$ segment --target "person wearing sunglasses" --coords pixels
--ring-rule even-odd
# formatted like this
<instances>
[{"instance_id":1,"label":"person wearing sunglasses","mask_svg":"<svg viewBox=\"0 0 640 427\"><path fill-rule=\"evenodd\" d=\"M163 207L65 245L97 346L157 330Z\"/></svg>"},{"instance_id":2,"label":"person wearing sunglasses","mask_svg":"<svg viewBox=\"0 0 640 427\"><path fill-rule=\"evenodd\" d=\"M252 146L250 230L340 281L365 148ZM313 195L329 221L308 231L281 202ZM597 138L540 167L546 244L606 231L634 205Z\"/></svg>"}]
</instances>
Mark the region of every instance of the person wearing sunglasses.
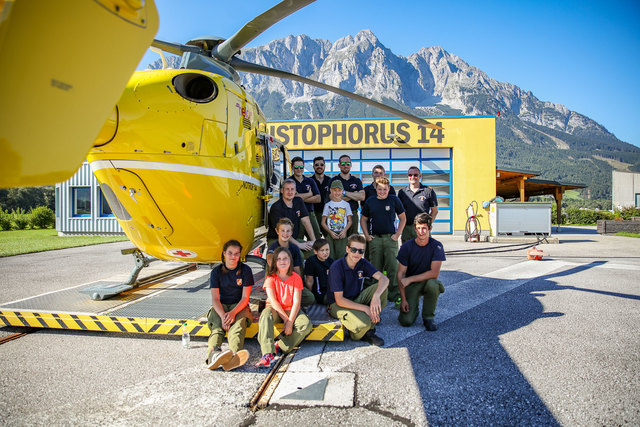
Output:
<instances>
[{"instance_id":1,"label":"person wearing sunglasses","mask_svg":"<svg viewBox=\"0 0 640 427\"><path fill-rule=\"evenodd\" d=\"M365 194L363 185L360 179L350 174L352 164L350 156L345 154L339 157L339 164L340 173L332 178L332 182L336 180L341 180L343 187L343 192L342 199L349 202L352 212L352 225L346 235L357 234L358 232L358 214L359 202L364 201Z\"/></svg>"},{"instance_id":2,"label":"person wearing sunglasses","mask_svg":"<svg viewBox=\"0 0 640 427\"><path fill-rule=\"evenodd\" d=\"M340 320L341 324L347 329L352 340L362 340L372 345L380 346L384 345L384 340L375 334L375 325L380 322L380 313L387 303L387 288L390 280L374 267L370 262L363 258L367 241L361 234L350 235L347 241L346 255L333 263L329 269L327 301L330 315L335 318ZM364 281L370 277L378 283L364 288Z\"/></svg>"},{"instance_id":3,"label":"person wearing sunglasses","mask_svg":"<svg viewBox=\"0 0 640 427\"><path fill-rule=\"evenodd\" d=\"M304 171L304 160L300 157L294 157L291 162L293 173L288 179L293 179L296 184L296 195L304 201L309 213L309 219L314 232L314 238L305 232L304 228L301 228L298 235L294 235L294 238L302 241L306 233L308 240L313 240L320 235L320 228L316 217L313 213L315 208L314 204L322 202L319 190L314 180L303 175Z\"/></svg>"},{"instance_id":4,"label":"person wearing sunglasses","mask_svg":"<svg viewBox=\"0 0 640 427\"><path fill-rule=\"evenodd\" d=\"M329 199L331 181L331 177L325 174L325 160L323 156L318 156L313 159L313 164L314 174L310 177L316 184L320 192L321 202L314 204L316 219L319 225L321 222L322 216L325 205ZM318 238L321 236L317 235L315 236Z\"/></svg>"},{"instance_id":5,"label":"person wearing sunglasses","mask_svg":"<svg viewBox=\"0 0 640 427\"><path fill-rule=\"evenodd\" d=\"M406 242L416 237L415 227L413 226L415 217L421 213L428 213L434 222L438 213L438 203L436 194L432 187L426 186L421 183L422 176L420 170L417 166L413 166L408 169L408 177L409 185L399 191L398 196L404 207L406 212L407 225L404 229L402 235L402 242Z\"/></svg>"},{"instance_id":6,"label":"person wearing sunglasses","mask_svg":"<svg viewBox=\"0 0 640 427\"><path fill-rule=\"evenodd\" d=\"M364 205L360 222L364 235L369 246L369 253L371 262L379 271L385 271L390 282L388 294L389 300L400 306L400 295L396 281L397 263L396 256L398 252L398 242L406 223L405 210L400 200L395 196L389 194L390 181L385 177L378 177L375 181L377 197L368 199ZM396 215L399 221L397 228L395 223Z\"/></svg>"}]
</instances>

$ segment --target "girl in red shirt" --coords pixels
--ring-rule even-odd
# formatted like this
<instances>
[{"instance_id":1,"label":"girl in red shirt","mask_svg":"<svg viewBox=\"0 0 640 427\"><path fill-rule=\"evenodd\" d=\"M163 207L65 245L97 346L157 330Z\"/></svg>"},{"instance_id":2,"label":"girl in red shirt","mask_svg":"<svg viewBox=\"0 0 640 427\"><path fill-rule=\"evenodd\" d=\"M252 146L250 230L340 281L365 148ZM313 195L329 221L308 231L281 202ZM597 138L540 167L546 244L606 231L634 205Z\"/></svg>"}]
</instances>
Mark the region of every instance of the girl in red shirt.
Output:
<instances>
[{"instance_id":1,"label":"girl in red shirt","mask_svg":"<svg viewBox=\"0 0 640 427\"><path fill-rule=\"evenodd\" d=\"M274 252L263 287L267 294L267 307L262 311L259 321L258 339L263 355L257 366L262 367L270 367L279 353L287 353L300 344L312 329L311 321L304 313L300 312L303 285L302 278L293 271L291 253L287 248L278 247ZM277 342L274 338L274 323L284 322L284 336Z\"/></svg>"}]
</instances>

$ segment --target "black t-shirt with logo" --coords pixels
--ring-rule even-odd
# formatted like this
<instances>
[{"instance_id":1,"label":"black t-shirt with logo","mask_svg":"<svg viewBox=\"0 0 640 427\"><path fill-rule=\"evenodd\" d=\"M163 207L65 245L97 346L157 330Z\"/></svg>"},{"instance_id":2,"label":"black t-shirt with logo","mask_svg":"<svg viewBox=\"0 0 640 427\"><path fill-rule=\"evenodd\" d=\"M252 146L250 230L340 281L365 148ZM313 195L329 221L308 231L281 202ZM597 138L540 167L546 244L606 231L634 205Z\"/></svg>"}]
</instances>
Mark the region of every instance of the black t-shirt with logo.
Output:
<instances>
[{"instance_id":1,"label":"black t-shirt with logo","mask_svg":"<svg viewBox=\"0 0 640 427\"><path fill-rule=\"evenodd\" d=\"M362 215L369 218L369 232L374 235L387 234L394 234L396 231L395 222L396 214L400 214L406 212L398 197L389 194L385 199L373 198L369 198L365 203L362 210Z\"/></svg>"},{"instance_id":2,"label":"black t-shirt with logo","mask_svg":"<svg viewBox=\"0 0 640 427\"><path fill-rule=\"evenodd\" d=\"M209 282L211 288L218 288L220 291L220 302L223 304L237 304L242 299L243 287L252 287L254 283L252 270L245 264L240 262L237 268L224 273L222 269L222 264L215 267L211 272Z\"/></svg>"}]
</instances>

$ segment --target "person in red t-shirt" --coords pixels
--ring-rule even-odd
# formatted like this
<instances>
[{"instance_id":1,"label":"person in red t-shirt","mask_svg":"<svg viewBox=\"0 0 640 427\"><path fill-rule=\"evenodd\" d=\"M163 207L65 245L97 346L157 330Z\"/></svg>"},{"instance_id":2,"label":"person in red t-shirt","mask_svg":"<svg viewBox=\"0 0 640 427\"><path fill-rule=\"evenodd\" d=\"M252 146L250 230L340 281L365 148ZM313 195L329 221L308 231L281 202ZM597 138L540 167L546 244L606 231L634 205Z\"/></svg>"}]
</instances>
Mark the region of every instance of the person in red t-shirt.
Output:
<instances>
[{"instance_id":1,"label":"person in red t-shirt","mask_svg":"<svg viewBox=\"0 0 640 427\"><path fill-rule=\"evenodd\" d=\"M300 312L303 286L302 277L293 271L291 252L287 248L278 247L274 252L263 287L267 294L267 307L262 311L259 321L258 341L263 355L257 366L262 367L269 367L273 364L275 357L281 353L287 353L300 344L311 331L312 327L311 321L304 313ZM284 322L284 336L277 342L274 338L274 324L278 322Z\"/></svg>"}]
</instances>

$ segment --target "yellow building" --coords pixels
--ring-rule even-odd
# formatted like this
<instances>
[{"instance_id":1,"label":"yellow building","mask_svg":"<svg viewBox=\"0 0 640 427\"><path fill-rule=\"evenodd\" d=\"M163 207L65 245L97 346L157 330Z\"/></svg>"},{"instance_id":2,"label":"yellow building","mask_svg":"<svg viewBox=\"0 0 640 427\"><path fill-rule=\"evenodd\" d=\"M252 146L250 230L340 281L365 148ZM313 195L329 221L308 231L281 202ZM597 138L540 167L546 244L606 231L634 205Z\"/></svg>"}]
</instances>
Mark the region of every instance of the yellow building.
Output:
<instances>
[{"instance_id":1,"label":"yellow building","mask_svg":"<svg viewBox=\"0 0 640 427\"><path fill-rule=\"evenodd\" d=\"M439 211L433 231L441 234L464 233L467 218L466 208L474 200L480 204L496 196L496 145L494 116L476 117L440 117L427 119L443 128L439 131L420 127L403 119L360 119L268 122L268 132L285 143L292 157L299 156L305 160L305 172L313 174L312 161L315 156L324 156L327 165L325 173L332 177L340 172L337 163L340 155L347 154L352 158L352 174L360 178L365 186L371 182L371 169L379 164L384 167L396 191L408 185L407 171L410 166L419 166L423 174L422 182L435 190L438 197ZM482 230L489 230L488 216L481 209L480 218Z\"/></svg>"}]
</instances>

